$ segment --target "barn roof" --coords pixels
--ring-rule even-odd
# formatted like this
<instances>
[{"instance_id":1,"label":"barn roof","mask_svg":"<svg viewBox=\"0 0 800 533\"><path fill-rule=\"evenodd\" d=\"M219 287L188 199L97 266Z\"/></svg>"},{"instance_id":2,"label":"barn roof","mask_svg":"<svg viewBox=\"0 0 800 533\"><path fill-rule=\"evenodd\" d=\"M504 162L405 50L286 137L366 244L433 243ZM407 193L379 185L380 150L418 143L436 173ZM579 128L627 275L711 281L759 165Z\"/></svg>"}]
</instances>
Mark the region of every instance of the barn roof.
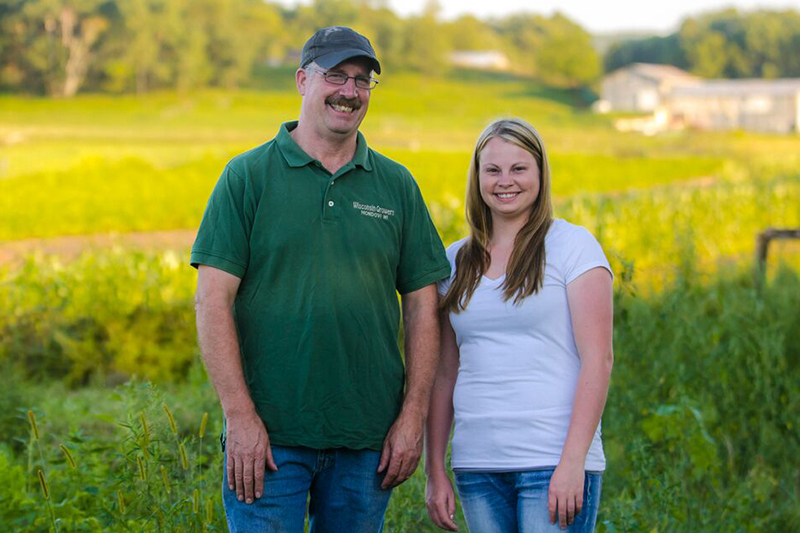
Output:
<instances>
[{"instance_id":1,"label":"barn roof","mask_svg":"<svg viewBox=\"0 0 800 533\"><path fill-rule=\"evenodd\" d=\"M625 71L629 71L641 76L657 82L668 80L695 81L699 81L699 78L686 71L671 65L643 63L632 63L613 72L609 76Z\"/></svg>"},{"instance_id":2,"label":"barn roof","mask_svg":"<svg viewBox=\"0 0 800 533\"><path fill-rule=\"evenodd\" d=\"M673 89L672 96L737 96L760 95L771 96L792 95L800 92L800 77L768 80L762 79L710 80L699 85L678 87Z\"/></svg>"}]
</instances>

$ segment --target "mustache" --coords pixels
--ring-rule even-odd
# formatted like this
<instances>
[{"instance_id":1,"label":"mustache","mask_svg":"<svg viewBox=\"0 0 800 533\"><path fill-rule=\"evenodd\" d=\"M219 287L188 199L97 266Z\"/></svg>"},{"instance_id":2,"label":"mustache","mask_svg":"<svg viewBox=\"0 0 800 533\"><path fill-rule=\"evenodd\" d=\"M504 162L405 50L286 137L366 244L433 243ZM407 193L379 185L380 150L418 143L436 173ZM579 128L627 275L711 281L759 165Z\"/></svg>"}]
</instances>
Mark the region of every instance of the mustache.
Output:
<instances>
[{"instance_id":1,"label":"mustache","mask_svg":"<svg viewBox=\"0 0 800 533\"><path fill-rule=\"evenodd\" d=\"M349 107L353 108L355 110L361 109L361 101L357 98L350 98L339 96L334 95L327 98L326 103L331 105L335 105Z\"/></svg>"}]
</instances>

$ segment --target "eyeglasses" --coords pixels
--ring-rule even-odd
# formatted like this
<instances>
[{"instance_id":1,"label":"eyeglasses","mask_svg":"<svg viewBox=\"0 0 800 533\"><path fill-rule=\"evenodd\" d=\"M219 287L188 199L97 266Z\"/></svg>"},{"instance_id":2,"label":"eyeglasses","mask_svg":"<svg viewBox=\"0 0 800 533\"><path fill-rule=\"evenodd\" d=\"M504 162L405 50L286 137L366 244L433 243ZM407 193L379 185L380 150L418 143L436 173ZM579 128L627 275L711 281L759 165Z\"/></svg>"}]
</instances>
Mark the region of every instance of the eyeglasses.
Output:
<instances>
[{"instance_id":1,"label":"eyeglasses","mask_svg":"<svg viewBox=\"0 0 800 533\"><path fill-rule=\"evenodd\" d=\"M334 85L345 85L350 78L354 79L355 85L357 88L369 90L374 89L379 82L377 79L365 76L349 76L345 73L334 71L325 71L309 67L304 67L308 70L312 70L323 75L326 81Z\"/></svg>"}]
</instances>

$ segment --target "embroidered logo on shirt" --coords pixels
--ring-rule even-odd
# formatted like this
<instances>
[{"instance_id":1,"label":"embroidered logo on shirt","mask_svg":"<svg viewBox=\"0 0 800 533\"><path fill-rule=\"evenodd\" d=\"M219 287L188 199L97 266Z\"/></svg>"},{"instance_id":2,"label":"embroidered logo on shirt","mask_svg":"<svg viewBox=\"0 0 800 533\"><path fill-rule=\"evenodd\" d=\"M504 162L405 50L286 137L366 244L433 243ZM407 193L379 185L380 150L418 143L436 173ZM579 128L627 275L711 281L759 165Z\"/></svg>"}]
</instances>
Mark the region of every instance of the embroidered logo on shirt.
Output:
<instances>
[{"instance_id":1,"label":"embroidered logo on shirt","mask_svg":"<svg viewBox=\"0 0 800 533\"><path fill-rule=\"evenodd\" d=\"M391 209L387 209L377 205L366 205L353 201L353 209L359 210L362 215L375 218L381 218L387 221L389 217L395 215L395 211Z\"/></svg>"}]
</instances>

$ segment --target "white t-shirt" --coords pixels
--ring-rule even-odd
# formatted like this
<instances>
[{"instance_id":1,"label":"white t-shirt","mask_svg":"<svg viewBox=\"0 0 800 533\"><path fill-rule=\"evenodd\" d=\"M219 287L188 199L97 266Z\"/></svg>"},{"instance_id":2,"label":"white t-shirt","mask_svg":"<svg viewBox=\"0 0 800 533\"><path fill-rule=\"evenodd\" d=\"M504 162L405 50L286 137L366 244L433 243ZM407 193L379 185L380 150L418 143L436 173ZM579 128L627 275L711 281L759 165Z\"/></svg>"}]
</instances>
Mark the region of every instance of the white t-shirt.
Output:
<instances>
[{"instance_id":1,"label":"white t-shirt","mask_svg":"<svg viewBox=\"0 0 800 533\"><path fill-rule=\"evenodd\" d=\"M503 299L502 285L505 275L495 280L483 276L466 309L448 316L455 333L460 356L458 374L453 397L455 425L452 447L452 466L454 470L489 471L518 471L557 466L566 439L581 361L574 340L566 289L568 284L590 269L600 267L612 271L598 241L584 228L556 218L552 223L545 240L546 262L543 288L517 305ZM585 469L591 471L602 471L606 468L599 425L586 458ZM447 248L447 256L453 270L452 277L438 283L438 292L445 295L455 274L456 253L468 239L461 239Z\"/></svg>"}]
</instances>

